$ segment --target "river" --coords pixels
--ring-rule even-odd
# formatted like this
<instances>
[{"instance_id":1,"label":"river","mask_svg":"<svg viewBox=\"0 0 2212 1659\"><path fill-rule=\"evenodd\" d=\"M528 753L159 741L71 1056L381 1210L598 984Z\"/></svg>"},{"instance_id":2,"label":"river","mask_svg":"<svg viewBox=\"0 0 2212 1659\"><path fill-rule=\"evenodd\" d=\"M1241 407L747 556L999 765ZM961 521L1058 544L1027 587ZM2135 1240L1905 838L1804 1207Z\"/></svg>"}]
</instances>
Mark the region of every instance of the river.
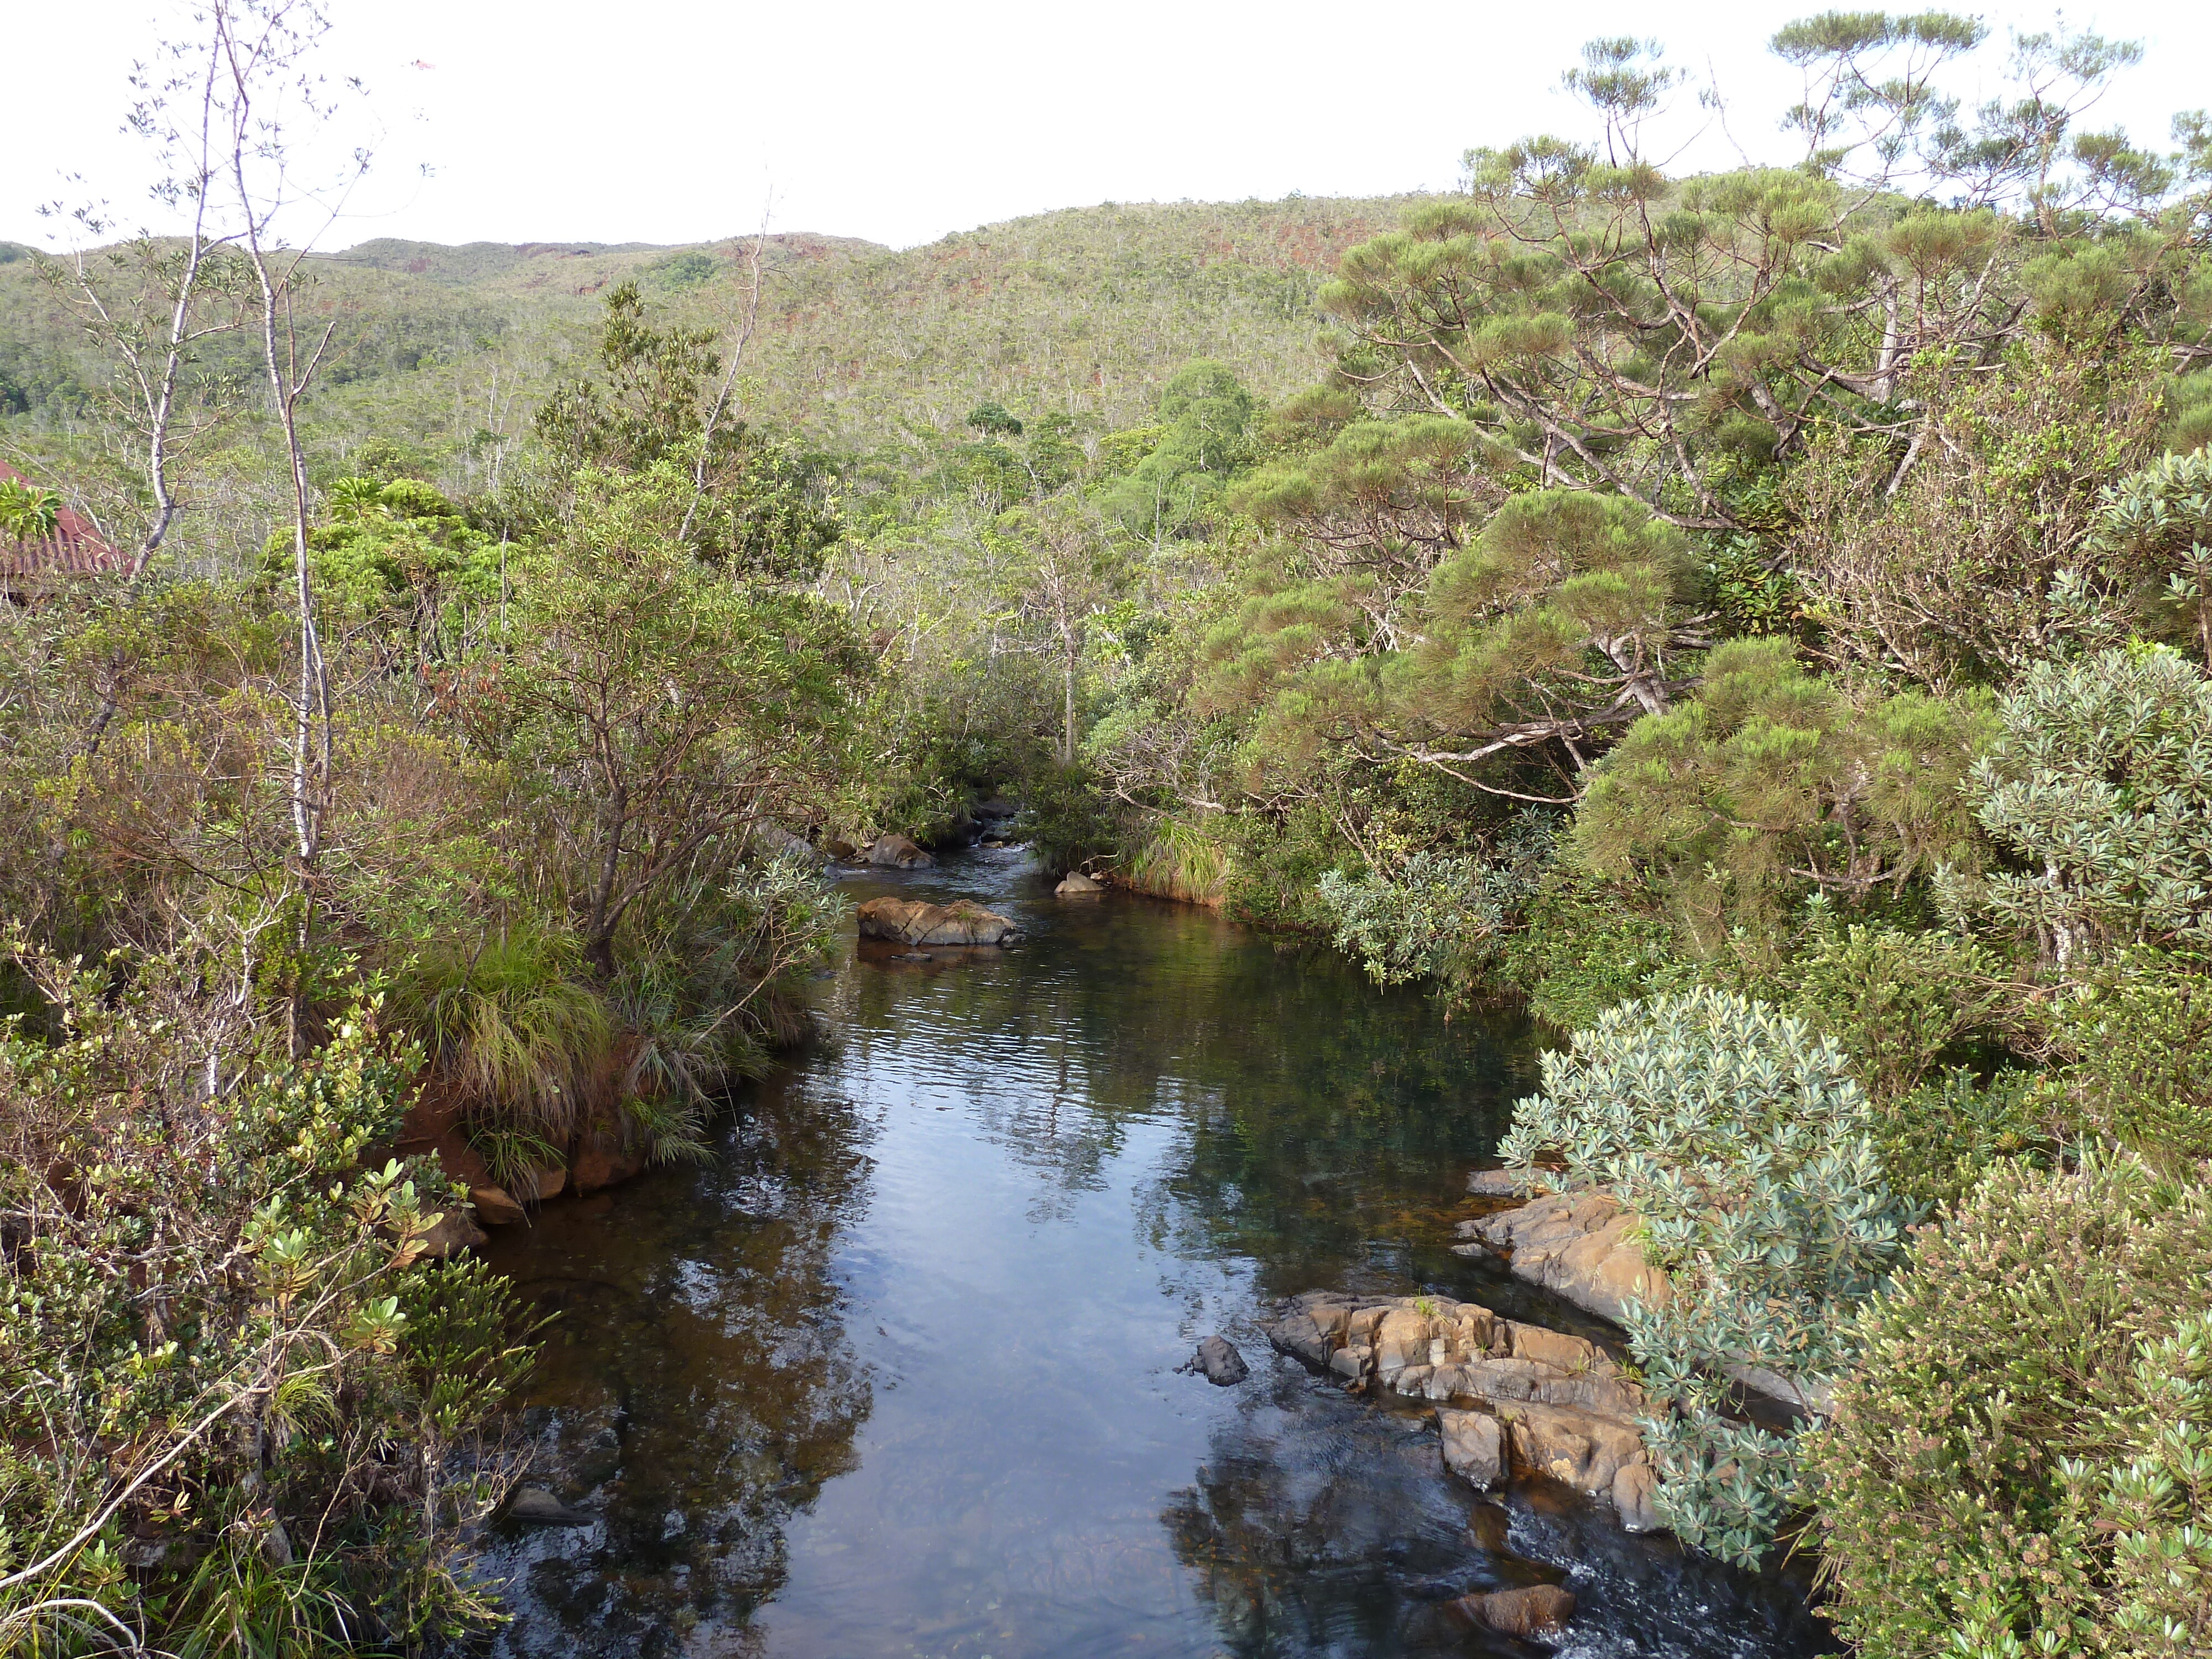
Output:
<instances>
[{"instance_id":1,"label":"river","mask_svg":"<svg viewBox=\"0 0 2212 1659\"><path fill-rule=\"evenodd\" d=\"M526 1401L531 1473L585 1517L571 1528L496 1523L487 1541L515 1616L498 1647L517 1659L724 1654L809 1659L1084 1659L1084 1656L1399 1656L1486 1653L1779 1659L1830 1649L1792 1583L1741 1576L1616 1528L1607 1508L1538 1481L1488 1500L1444 1473L1428 1414L1375 1407L1270 1351L1255 1322L1273 1299L1310 1288L1440 1292L1580 1331L1596 1328L1449 1249L1468 1169L1488 1151L1534 1069L1531 1036L1510 1018L1446 1021L1431 1000L1376 991L1334 956L1280 945L1201 911L1125 896L1060 902L1016 851L967 854L935 870L848 879L850 896L969 896L1020 919L1025 937L1013 951L905 952L852 943L818 988L831 1042L744 1093L708 1165L663 1170L496 1234L491 1260L556 1321ZM1548 1648L1465 1631L1443 1609L1465 1591L1563 1578L1581 1605L1567 1636ZM1222 1333L1253 1368L1235 1389L1179 1371L1200 1337Z\"/></svg>"}]
</instances>

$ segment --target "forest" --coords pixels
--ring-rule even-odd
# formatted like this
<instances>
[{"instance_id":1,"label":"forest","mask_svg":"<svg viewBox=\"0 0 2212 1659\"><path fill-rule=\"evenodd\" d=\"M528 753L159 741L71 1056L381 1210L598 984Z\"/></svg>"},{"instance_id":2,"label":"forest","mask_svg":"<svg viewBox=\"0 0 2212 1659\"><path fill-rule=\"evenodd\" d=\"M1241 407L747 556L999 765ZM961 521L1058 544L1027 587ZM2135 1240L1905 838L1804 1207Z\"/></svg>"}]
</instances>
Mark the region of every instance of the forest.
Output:
<instances>
[{"instance_id":1,"label":"forest","mask_svg":"<svg viewBox=\"0 0 2212 1659\"><path fill-rule=\"evenodd\" d=\"M1597 40L1568 73L1583 126L1467 152L1457 190L1429 196L1073 209L907 249L768 231L695 247L373 242L333 252L298 237L274 103L321 47L319 14L290 0L229 0L165 58L133 115L179 222L139 234L87 210L64 255L0 246L0 1646L37 1654L459 1651L501 1617L466 1541L512 1484L506 1411L541 1333L514 1289L465 1247L486 1190L525 1205L604 1170L700 1159L731 1093L818 1033L805 988L850 916L819 867L892 836L951 848L1003 798L1038 863L1322 946L1454 1011L1525 1009L1547 1050L1498 1152L1529 1187L1612 1194L1673 1292L1626 1319L1667 1526L1687 1547L1742 1569L1808 1559L1838 1641L1870 1659L2212 1651L2212 124L2199 112L2144 144L2084 113L2140 47L2068 27L2002 40L1963 15L1826 13L1782 27L1771 49L1806 76L1794 165L1669 177L1642 137L1684 78L1651 42ZM1736 1390L1756 1374L1800 1409L1755 1423ZM2002 70L2003 93L1970 106L1967 69ZM75 535L104 551L89 572L53 560Z\"/></svg>"}]
</instances>

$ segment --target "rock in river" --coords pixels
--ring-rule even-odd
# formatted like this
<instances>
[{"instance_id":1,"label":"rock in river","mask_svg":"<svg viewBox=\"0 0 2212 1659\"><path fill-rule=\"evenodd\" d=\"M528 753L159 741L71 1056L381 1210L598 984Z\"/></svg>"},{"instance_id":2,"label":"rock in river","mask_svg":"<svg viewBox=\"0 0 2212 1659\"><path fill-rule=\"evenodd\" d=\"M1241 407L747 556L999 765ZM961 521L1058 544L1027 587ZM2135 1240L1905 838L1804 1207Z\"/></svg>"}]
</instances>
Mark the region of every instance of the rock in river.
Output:
<instances>
[{"instance_id":1,"label":"rock in river","mask_svg":"<svg viewBox=\"0 0 2212 1659\"><path fill-rule=\"evenodd\" d=\"M911 868L933 866L935 862L933 857L908 837L895 834L879 838L866 849L864 860L870 866L878 867Z\"/></svg>"},{"instance_id":2,"label":"rock in river","mask_svg":"<svg viewBox=\"0 0 2212 1659\"><path fill-rule=\"evenodd\" d=\"M864 902L858 909L858 927L861 936L887 939L914 945L1006 945L1015 941L1019 932L1015 922L963 899L945 906L885 896Z\"/></svg>"},{"instance_id":3,"label":"rock in river","mask_svg":"<svg viewBox=\"0 0 2212 1659\"><path fill-rule=\"evenodd\" d=\"M1621 1472L1650 1462L1638 1420L1651 1413L1644 1393L1602 1349L1585 1339L1502 1317L1479 1305L1438 1297L1363 1297L1316 1291L1293 1299L1267 1332L1274 1346L1348 1381L1439 1405L1446 1465L1479 1486L1492 1486L1510 1472L1547 1475L1592 1495L1629 1498L1638 1526L1650 1522L1649 1486Z\"/></svg>"},{"instance_id":4,"label":"rock in river","mask_svg":"<svg viewBox=\"0 0 2212 1659\"><path fill-rule=\"evenodd\" d=\"M1465 1596L1448 1605L1451 1612L1467 1622L1511 1635L1522 1637L1556 1634L1573 1615L1577 1601L1571 1593L1556 1585L1540 1584Z\"/></svg>"},{"instance_id":5,"label":"rock in river","mask_svg":"<svg viewBox=\"0 0 2212 1659\"><path fill-rule=\"evenodd\" d=\"M1208 1336L1199 1343L1192 1367L1216 1386L1231 1386L1243 1381L1249 1374L1249 1367L1236 1347L1218 1334Z\"/></svg>"},{"instance_id":6,"label":"rock in river","mask_svg":"<svg viewBox=\"0 0 2212 1659\"><path fill-rule=\"evenodd\" d=\"M542 1487L526 1486L516 1490L505 1511L509 1519L525 1522L560 1527L573 1527L590 1524L591 1516L562 1503L550 1492Z\"/></svg>"},{"instance_id":7,"label":"rock in river","mask_svg":"<svg viewBox=\"0 0 2212 1659\"><path fill-rule=\"evenodd\" d=\"M1072 872L1058 884L1054 890L1057 896L1066 897L1097 896L1104 893L1104 886L1091 877L1080 872Z\"/></svg>"}]
</instances>

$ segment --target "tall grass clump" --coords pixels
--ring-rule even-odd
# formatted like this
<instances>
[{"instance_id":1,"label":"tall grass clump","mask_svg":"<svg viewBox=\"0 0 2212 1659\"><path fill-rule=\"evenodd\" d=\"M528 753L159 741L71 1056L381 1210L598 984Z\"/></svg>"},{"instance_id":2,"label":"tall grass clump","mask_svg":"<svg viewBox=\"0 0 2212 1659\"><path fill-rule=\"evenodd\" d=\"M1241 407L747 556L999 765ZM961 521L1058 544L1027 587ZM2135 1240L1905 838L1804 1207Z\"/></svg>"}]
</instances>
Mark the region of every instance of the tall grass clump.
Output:
<instances>
[{"instance_id":1,"label":"tall grass clump","mask_svg":"<svg viewBox=\"0 0 2212 1659\"><path fill-rule=\"evenodd\" d=\"M1202 826L1166 817L1133 853L1120 875L1121 883L1133 890L1218 909L1224 902L1233 866L1230 851L1207 836Z\"/></svg>"},{"instance_id":2,"label":"tall grass clump","mask_svg":"<svg viewBox=\"0 0 2212 1659\"><path fill-rule=\"evenodd\" d=\"M417 955L394 976L390 1000L391 1017L424 1045L434 1079L459 1097L470 1117L487 1127L559 1143L568 1140L592 1105L615 1051L617 1022L605 996L578 976L581 954L574 937L525 923L472 941L446 940Z\"/></svg>"}]
</instances>

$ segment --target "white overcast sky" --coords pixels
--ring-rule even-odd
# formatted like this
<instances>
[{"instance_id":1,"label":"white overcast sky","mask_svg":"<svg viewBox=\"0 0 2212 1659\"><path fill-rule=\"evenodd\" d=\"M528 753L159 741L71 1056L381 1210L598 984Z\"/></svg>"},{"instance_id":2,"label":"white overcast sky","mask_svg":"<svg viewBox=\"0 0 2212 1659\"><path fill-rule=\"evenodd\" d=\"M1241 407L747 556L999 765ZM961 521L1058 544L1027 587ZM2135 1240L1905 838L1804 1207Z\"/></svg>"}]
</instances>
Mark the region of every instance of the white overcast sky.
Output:
<instances>
[{"instance_id":1,"label":"white overcast sky","mask_svg":"<svg viewBox=\"0 0 2212 1659\"><path fill-rule=\"evenodd\" d=\"M1097 202L1376 194L1449 185L1463 149L1539 131L1586 131L1583 112L1558 89L1559 73L1589 35L1625 32L1660 39L1683 65L1717 78L1731 107L1725 137L1683 100L1684 166L1729 165L1738 144L1759 160L1791 158L1774 122L1798 83L1762 46L1775 26L1819 5L1492 0L1247 3L1219 0L1122 0L1109 5L721 0L331 0L330 69L363 76L381 132L377 167L325 246L391 235L430 240L694 242L752 229L770 200L775 228L854 235L902 247L1015 216ZM41 200L104 197L128 225L158 222L143 204L149 163L118 131L131 68L179 15L165 0L18 0L3 7L10 74L0 101L0 236L46 247L64 240L34 210ZM2212 103L2212 7L2192 0L2111 0L2068 9L2068 21L2146 41L2146 62L2119 78L2094 118L2162 144L2173 111ZM2049 8L1980 7L1993 26L2049 27Z\"/></svg>"}]
</instances>

